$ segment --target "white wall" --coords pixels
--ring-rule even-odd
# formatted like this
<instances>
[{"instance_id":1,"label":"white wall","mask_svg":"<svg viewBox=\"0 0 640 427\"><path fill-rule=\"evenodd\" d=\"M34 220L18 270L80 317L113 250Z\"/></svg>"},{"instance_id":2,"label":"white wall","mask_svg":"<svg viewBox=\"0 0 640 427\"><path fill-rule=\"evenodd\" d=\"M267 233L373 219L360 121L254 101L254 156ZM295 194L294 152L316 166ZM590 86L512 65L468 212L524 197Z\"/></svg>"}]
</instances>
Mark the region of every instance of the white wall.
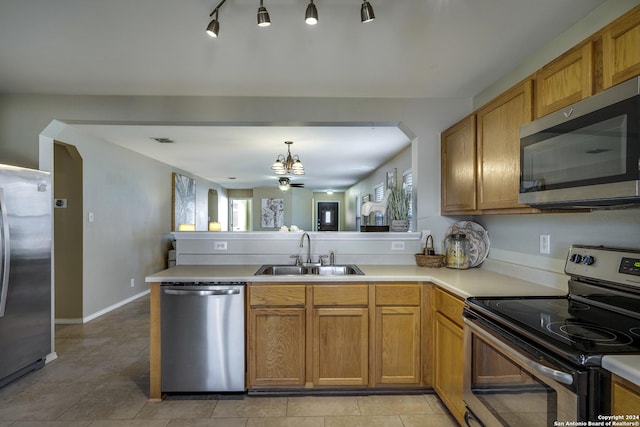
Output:
<instances>
[{"instance_id":1,"label":"white wall","mask_svg":"<svg viewBox=\"0 0 640 427\"><path fill-rule=\"evenodd\" d=\"M574 244L588 244L640 248L640 209L559 214L492 216L485 216L473 218L489 231L491 242L491 250L489 258L558 272L562 271L569 245ZM612 0L607 2L532 56L525 62L474 98L474 109L489 101L514 84L523 79L635 6L640 4L639 0ZM539 255L539 234L551 234L551 255Z\"/></svg>"},{"instance_id":2,"label":"white wall","mask_svg":"<svg viewBox=\"0 0 640 427\"><path fill-rule=\"evenodd\" d=\"M170 244L172 172L186 173L159 162L101 140L60 122L54 122L42 132L42 169L52 170L53 139L76 146L83 160L83 223L78 225L83 227L83 303L82 318L87 319L108 308L148 290L148 285L144 280L146 275L165 268L167 251ZM207 191L213 184L196 177L198 229L205 230L208 204ZM89 213L93 214L93 222L89 221Z\"/></svg>"},{"instance_id":3,"label":"white wall","mask_svg":"<svg viewBox=\"0 0 640 427\"><path fill-rule=\"evenodd\" d=\"M38 167L38 135L54 119L72 121L155 122L159 123L182 122L348 122L399 122L414 135L411 151L417 207L417 230L430 230L439 245L447 226L458 218L440 217L440 132L495 96L514 83L603 26L639 2L635 0L610 0L585 19L551 43L538 54L474 98L454 99L304 98L104 96L0 95L0 161L27 167ZM504 216L475 218L488 228L492 239L491 257L498 257L527 265L546 264L536 253L537 243L536 235L553 225L551 265L562 257L568 243L577 240L611 243L613 235L617 245L638 247L638 224L634 218L639 213L635 210L627 213L605 212L580 215L574 218L542 215ZM109 247L95 248L107 256L117 248L124 251L131 249L121 243L108 241ZM102 185L95 192L120 191L113 186Z\"/></svg>"},{"instance_id":4,"label":"white wall","mask_svg":"<svg viewBox=\"0 0 640 427\"><path fill-rule=\"evenodd\" d=\"M387 172L396 169L396 183L401 183L403 172L408 169L412 169L412 152L411 145L392 158L369 175L348 189L345 193L345 197L348 202L346 216L346 229L357 231L355 227L355 199L358 195L362 204L362 195L370 195L372 202L373 200L375 187L382 183L386 187ZM372 217L370 221L374 221ZM374 223L370 222L371 226Z\"/></svg>"},{"instance_id":5,"label":"white wall","mask_svg":"<svg viewBox=\"0 0 640 427\"><path fill-rule=\"evenodd\" d=\"M182 122L353 122L400 122L415 138L412 149L412 164L417 193L419 229L430 228L419 224L439 219L439 132L471 108L471 99L395 99L204 97L7 95L0 95L0 162L38 168L39 135L53 120L99 122L107 121L124 123L139 122L173 123ZM131 153L117 153L115 147L100 146L95 152L74 133L74 138L60 138L65 142L77 145L85 159L85 171L96 176L87 176L87 209L95 209L96 227L109 217L103 228L84 233L94 238L85 249L85 277L91 281L91 291L86 293L85 317L125 299L133 292L128 287L132 277L139 286L145 274L162 268L159 248L170 230L170 191L164 192L165 184L170 188L170 178L165 178L163 170L170 174L171 169ZM136 197L115 183L128 184L137 191L149 192L136 200L135 222L128 226L127 219L115 214L109 203L126 205ZM130 183L120 174L113 172L117 169L139 173L140 183ZM206 230L206 202L198 217L198 230ZM197 200L206 201L206 187L198 185ZM142 230L134 225L150 224Z\"/></svg>"}]
</instances>

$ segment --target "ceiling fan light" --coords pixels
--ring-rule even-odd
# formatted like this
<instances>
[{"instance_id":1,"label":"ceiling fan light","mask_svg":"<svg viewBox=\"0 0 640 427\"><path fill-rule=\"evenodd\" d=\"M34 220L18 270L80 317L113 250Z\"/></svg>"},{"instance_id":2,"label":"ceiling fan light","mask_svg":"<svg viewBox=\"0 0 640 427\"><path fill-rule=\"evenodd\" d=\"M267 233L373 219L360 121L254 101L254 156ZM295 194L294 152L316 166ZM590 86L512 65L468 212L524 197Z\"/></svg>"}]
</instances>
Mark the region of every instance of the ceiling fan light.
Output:
<instances>
[{"instance_id":1,"label":"ceiling fan light","mask_svg":"<svg viewBox=\"0 0 640 427\"><path fill-rule=\"evenodd\" d=\"M316 7L313 2L313 0L309 0L311 1L307 7L305 15L305 22L309 25L316 25L318 21L318 13Z\"/></svg>"},{"instance_id":2,"label":"ceiling fan light","mask_svg":"<svg viewBox=\"0 0 640 427\"><path fill-rule=\"evenodd\" d=\"M368 1L364 0L361 7L361 22L364 23L370 22L374 20L375 18L374 12L372 7Z\"/></svg>"},{"instance_id":3,"label":"ceiling fan light","mask_svg":"<svg viewBox=\"0 0 640 427\"><path fill-rule=\"evenodd\" d=\"M267 10L263 5L263 4L262 0L261 0L257 15L257 23L259 27L265 27L271 25L271 23L269 15Z\"/></svg>"},{"instance_id":4,"label":"ceiling fan light","mask_svg":"<svg viewBox=\"0 0 640 427\"><path fill-rule=\"evenodd\" d=\"M283 191L287 191L289 189L290 185L289 186L290 181L289 178L283 177L281 178L279 178L279 186L278 184L279 189Z\"/></svg>"},{"instance_id":5,"label":"ceiling fan light","mask_svg":"<svg viewBox=\"0 0 640 427\"><path fill-rule=\"evenodd\" d=\"M207 27L206 31L209 36L213 38L217 38L219 33L219 22L215 17L209 24Z\"/></svg>"}]
</instances>

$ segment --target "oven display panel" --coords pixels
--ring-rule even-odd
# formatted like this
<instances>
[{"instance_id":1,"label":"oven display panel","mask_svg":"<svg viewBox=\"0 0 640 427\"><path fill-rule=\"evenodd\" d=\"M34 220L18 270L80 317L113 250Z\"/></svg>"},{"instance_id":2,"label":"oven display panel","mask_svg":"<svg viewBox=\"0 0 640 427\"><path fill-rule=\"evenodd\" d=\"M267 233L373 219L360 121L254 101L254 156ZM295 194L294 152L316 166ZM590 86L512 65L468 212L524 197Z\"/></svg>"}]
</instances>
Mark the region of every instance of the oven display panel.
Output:
<instances>
[{"instance_id":1,"label":"oven display panel","mask_svg":"<svg viewBox=\"0 0 640 427\"><path fill-rule=\"evenodd\" d=\"M636 258L628 258L624 257L621 261L619 269L619 273L628 274L636 276L640 276L640 259Z\"/></svg>"}]
</instances>

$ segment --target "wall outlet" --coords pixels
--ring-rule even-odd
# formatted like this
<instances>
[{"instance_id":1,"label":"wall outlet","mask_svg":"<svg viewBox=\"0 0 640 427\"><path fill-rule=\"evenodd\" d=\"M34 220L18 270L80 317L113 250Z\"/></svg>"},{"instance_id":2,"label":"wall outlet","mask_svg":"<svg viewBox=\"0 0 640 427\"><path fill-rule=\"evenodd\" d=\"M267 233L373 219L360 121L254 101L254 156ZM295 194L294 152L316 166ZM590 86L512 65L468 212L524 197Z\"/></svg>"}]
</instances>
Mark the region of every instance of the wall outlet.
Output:
<instances>
[{"instance_id":1,"label":"wall outlet","mask_svg":"<svg viewBox=\"0 0 640 427\"><path fill-rule=\"evenodd\" d=\"M391 250L404 250L405 248L405 242L401 241L393 241L391 245Z\"/></svg>"},{"instance_id":2,"label":"wall outlet","mask_svg":"<svg viewBox=\"0 0 640 427\"><path fill-rule=\"evenodd\" d=\"M215 241L214 244L214 250L221 250L226 251L227 249L227 242L225 241Z\"/></svg>"},{"instance_id":3,"label":"wall outlet","mask_svg":"<svg viewBox=\"0 0 640 427\"><path fill-rule=\"evenodd\" d=\"M421 242L424 246L426 243L426 241L429 235L431 235L431 230L422 230L421 233Z\"/></svg>"},{"instance_id":4,"label":"wall outlet","mask_svg":"<svg viewBox=\"0 0 640 427\"><path fill-rule=\"evenodd\" d=\"M130 287L133 288L135 287L135 279L133 278L131 278L130 283Z\"/></svg>"},{"instance_id":5,"label":"wall outlet","mask_svg":"<svg viewBox=\"0 0 640 427\"><path fill-rule=\"evenodd\" d=\"M539 238L539 252L542 254L550 254L550 235L540 235Z\"/></svg>"},{"instance_id":6,"label":"wall outlet","mask_svg":"<svg viewBox=\"0 0 640 427\"><path fill-rule=\"evenodd\" d=\"M92 222L93 224L95 217L93 212L89 212L88 215L88 220L91 224Z\"/></svg>"}]
</instances>

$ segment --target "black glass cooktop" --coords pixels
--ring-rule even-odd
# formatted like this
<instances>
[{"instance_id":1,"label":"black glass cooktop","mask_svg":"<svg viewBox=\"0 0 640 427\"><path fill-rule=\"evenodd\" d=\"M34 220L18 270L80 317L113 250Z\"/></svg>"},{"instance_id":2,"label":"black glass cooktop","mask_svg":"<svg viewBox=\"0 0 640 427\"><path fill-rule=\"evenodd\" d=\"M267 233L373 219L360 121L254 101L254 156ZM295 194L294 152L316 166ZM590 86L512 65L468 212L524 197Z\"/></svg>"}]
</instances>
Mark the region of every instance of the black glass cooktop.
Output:
<instances>
[{"instance_id":1,"label":"black glass cooktop","mask_svg":"<svg viewBox=\"0 0 640 427\"><path fill-rule=\"evenodd\" d=\"M470 311L483 314L504 328L513 330L526 338L533 340L581 365L599 365L601 357L608 354L623 354L640 353L640 319L614 312L565 297L545 297L509 298L498 297L494 298L471 298L467 300Z\"/></svg>"}]
</instances>

